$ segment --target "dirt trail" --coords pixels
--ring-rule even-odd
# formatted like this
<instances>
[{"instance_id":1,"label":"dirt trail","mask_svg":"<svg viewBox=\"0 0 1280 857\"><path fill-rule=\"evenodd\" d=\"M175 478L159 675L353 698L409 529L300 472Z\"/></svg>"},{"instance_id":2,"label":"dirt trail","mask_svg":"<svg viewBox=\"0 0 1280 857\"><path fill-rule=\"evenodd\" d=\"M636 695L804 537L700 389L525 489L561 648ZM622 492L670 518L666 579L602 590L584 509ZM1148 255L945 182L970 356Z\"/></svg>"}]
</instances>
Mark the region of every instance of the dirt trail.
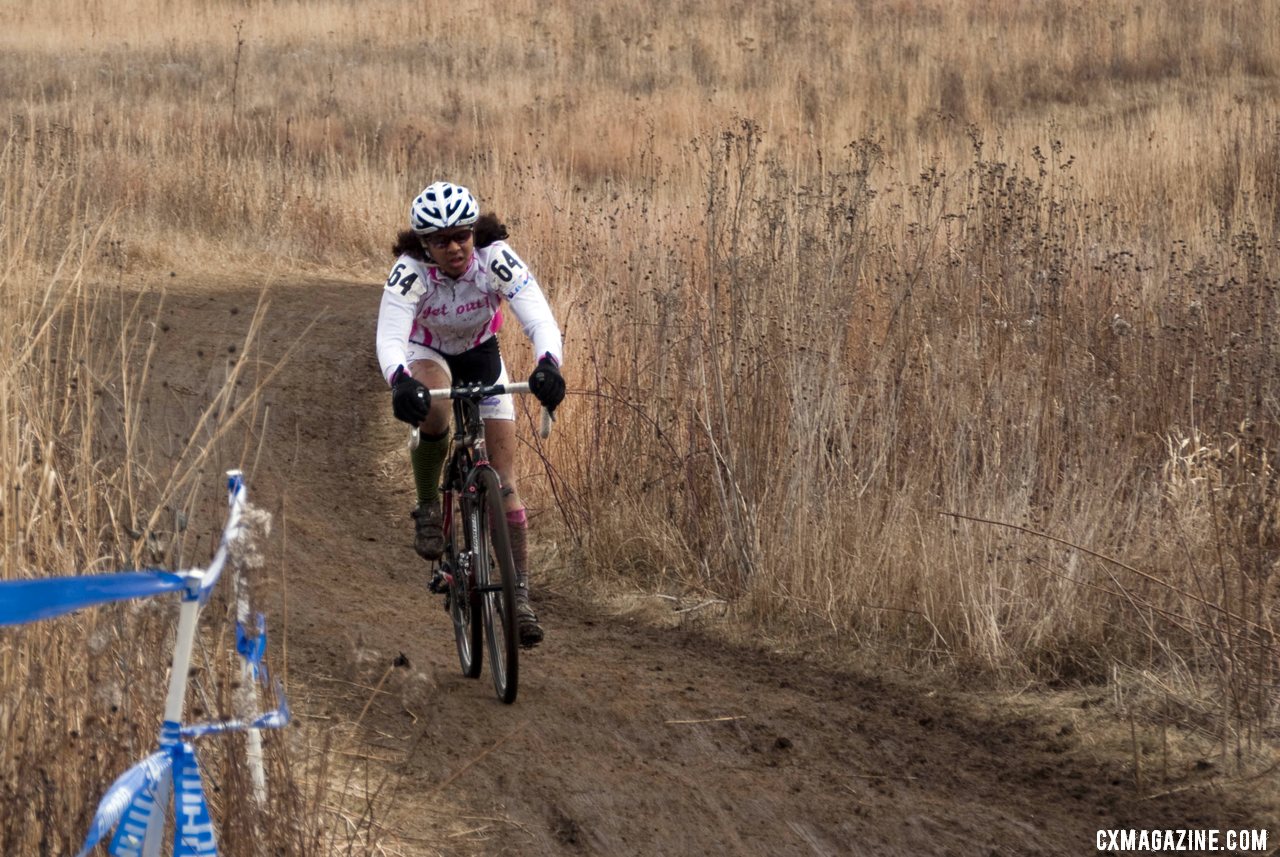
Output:
<instances>
[{"instance_id":1,"label":"dirt trail","mask_svg":"<svg viewBox=\"0 0 1280 857\"><path fill-rule=\"evenodd\" d=\"M632 623L562 593L546 593L538 606L549 632L545 646L523 658L520 697L512 708L496 703L487 674L472 682L459 676L446 615L423 588L422 565L410 549L408 471L397 494L387 471L402 440L371 355L378 286L315 279L275 285L257 351L269 364L303 336L301 349L268 390L269 416L261 460L249 477L255 502L284 510L282 536L288 587L288 648L290 682L323 702L335 720L353 721L372 697L353 677L353 640L372 653L365 680L373 683L400 652L411 665L388 693L375 694L362 727L370 753L381 756L398 780L395 848L404 854L816 854L1009 855L1094 853L1099 828L1250 826L1214 789L1192 789L1141 801L1123 768L1091 761L1068 723L971 714L972 708L942 694L930 695L866 675L833 673L786 657L741 650L689 633ZM169 282L152 379L157 428L170 431L202 405L230 349L240 345L259 292L239 282ZM443 795L465 808L473 834L423 843L444 827L432 821Z\"/></svg>"}]
</instances>

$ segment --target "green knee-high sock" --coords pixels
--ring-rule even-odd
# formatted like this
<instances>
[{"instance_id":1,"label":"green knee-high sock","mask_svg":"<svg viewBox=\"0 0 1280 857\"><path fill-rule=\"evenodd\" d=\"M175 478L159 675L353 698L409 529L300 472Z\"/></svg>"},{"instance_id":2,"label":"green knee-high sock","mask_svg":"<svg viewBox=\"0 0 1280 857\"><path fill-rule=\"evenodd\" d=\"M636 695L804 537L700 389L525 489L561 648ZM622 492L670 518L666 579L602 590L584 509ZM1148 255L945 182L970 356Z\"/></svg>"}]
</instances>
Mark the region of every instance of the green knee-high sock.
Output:
<instances>
[{"instance_id":1,"label":"green knee-high sock","mask_svg":"<svg viewBox=\"0 0 1280 857\"><path fill-rule=\"evenodd\" d=\"M439 492L442 467L449 448L450 439L448 431L435 436L422 434L418 445L411 453L418 502L420 506L439 502Z\"/></svg>"}]
</instances>

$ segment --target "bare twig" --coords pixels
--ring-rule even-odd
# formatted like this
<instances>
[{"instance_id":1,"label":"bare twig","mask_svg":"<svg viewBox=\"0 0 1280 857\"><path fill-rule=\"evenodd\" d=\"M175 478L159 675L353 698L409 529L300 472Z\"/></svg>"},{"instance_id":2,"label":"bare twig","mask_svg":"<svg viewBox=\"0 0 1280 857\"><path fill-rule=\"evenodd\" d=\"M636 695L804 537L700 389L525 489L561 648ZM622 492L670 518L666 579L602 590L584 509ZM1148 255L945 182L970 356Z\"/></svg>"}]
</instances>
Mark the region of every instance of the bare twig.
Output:
<instances>
[{"instance_id":1,"label":"bare twig","mask_svg":"<svg viewBox=\"0 0 1280 857\"><path fill-rule=\"evenodd\" d=\"M694 612L715 604L726 604L727 602L721 599L709 599L701 603L690 607L677 609L673 612L680 614Z\"/></svg>"},{"instance_id":2,"label":"bare twig","mask_svg":"<svg viewBox=\"0 0 1280 857\"><path fill-rule=\"evenodd\" d=\"M746 715L739 715L737 716L726 716L702 719L691 719L669 720L663 722L668 725L679 724L696 724L718 722L726 722L746 719Z\"/></svg>"}]
</instances>

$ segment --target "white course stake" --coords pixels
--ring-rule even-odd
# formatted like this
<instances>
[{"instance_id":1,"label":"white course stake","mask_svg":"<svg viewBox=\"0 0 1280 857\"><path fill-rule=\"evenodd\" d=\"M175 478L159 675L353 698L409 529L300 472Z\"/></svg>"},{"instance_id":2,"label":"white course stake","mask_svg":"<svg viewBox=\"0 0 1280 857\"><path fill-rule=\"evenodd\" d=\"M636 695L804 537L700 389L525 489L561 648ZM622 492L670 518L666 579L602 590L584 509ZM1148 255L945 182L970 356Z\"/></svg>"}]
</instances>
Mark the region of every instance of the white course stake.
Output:
<instances>
[{"instance_id":1,"label":"white course stake","mask_svg":"<svg viewBox=\"0 0 1280 857\"><path fill-rule=\"evenodd\" d=\"M230 508L220 545L209 568L186 571L187 587L183 593L161 735L161 747L170 746L172 741L182 741L179 733L183 719L189 675L201 606L213 584L221 573L228 556L230 542L239 527L245 492L242 472L238 470L227 471ZM174 770L172 765L156 788L154 809L147 822L141 857L159 857L168 813L169 796L172 789Z\"/></svg>"}]
</instances>

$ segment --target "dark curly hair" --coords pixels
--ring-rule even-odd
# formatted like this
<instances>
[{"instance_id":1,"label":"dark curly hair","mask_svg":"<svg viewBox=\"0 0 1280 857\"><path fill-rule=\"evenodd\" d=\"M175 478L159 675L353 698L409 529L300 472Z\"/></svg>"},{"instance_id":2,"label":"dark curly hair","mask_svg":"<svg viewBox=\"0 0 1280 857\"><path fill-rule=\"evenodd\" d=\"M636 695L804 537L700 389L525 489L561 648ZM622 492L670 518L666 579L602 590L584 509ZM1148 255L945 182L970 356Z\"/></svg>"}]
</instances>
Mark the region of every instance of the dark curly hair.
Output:
<instances>
[{"instance_id":1,"label":"dark curly hair","mask_svg":"<svg viewBox=\"0 0 1280 857\"><path fill-rule=\"evenodd\" d=\"M507 226L499 220L497 216L491 213L480 215L473 227L476 248L486 247L498 241L507 239L509 235ZM398 235L392 247L392 253L396 256L407 255L419 261L430 263L431 260L422 246L418 235L411 230L403 230Z\"/></svg>"}]
</instances>

